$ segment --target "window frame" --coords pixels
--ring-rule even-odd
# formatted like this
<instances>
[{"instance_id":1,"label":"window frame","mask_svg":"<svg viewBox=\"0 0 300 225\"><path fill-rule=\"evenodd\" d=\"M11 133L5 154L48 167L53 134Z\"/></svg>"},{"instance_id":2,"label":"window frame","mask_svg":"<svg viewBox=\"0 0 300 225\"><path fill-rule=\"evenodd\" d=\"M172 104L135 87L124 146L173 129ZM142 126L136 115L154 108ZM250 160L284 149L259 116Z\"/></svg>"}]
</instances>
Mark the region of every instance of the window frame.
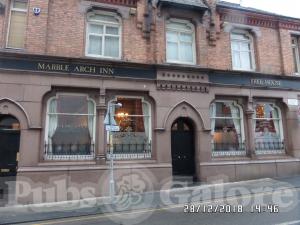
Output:
<instances>
[{"instance_id":1,"label":"window frame","mask_svg":"<svg viewBox=\"0 0 300 225\"><path fill-rule=\"evenodd\" d=\"M256 143L255 131L256 127L256 121L259 120L263 120L276 121L276 119L279 123L279 131L280 141L283 142L284 142L284 134L283 127L282 114L282 110L274 102L270 101L258 101L254 103L254 113L252 121L253 121L254 143ZM257 118L256 115L256 105L258 105L259 104L272 104L272 107L276 109L278 113L278 118ZM255 148L255 153L259 155L276 154L284 154L286 153L285 146L283 146L283 149L273 150L256 150Z\"/></svg>"},{"instance_id":2,"label":"window frame","mask_svg":"<svg viewBox=\"0 0 300 225\"><path fill-rule=\"evenodd\" d=\"M121 160L127 159L129 160L148 159L152 159L153 153L153 147L152 142L153 144L152 129L152 108L151 103L147 100L144 99L146 98L142 96L120 95L115 95L112 99L108 101L108 103L107 104L109 108L112 103L113 102L117 102L118 97L119 98L130 99L140 99L142 102L142 104L146 103L149 108L149 115L147 116L149 120L149 141L151 148L150 154L145 158L143 153L120 154L113 154L114 159ZM110 131L106 131L106 145L110 144L109 143L109 139ZM110 159L110 153L109 155L106 148L106 153L107 159ZM133 117L131 116L146 117L143 115L144 116L138 115L129 115L129 116Z\"/></svg>"},{"instance_id":3,"label":"window frame","mask_svg":"<svg viewBox=\"0 0 300 225\"><path fill-rule=\"evenodd\" d=\"M121 59L122 55L122 19L117 14L112 12L102 11L96 10L98 11L93 11L87 14L86 19L86 40L85 51L85 55L89 57L99 58L110 59ZM103 27L103 34L101 35L97 34L93 34L91 35L97 36L101 36L102 37L102 41L101 45L102 49L102 55L93 54L89 54L90 40L90 31L89 33L90 28L90 24L95 25L102 25ZM118 57L106 56L104 54L105 45L105 41L104 40L106 36L115 37L119 37L119 53ZM102 15L115 17L118 21L118 23L111 22L107 21L95 20L90 20L90 16L92 16L93 15ZM113 27L117 27L119 30L118 29L119 33L118 35L114 35L110 34L109 35L105 34L106 28L108 26Z\"/></svg>"},{"instance_id":4,"label":"window frame","mask_svg":"<svg viewBox=\"0 0 300 225\"><path fill-rule=\"evenodd\" d=\"M224 151L213 151L212 147L211 149L213 158L214 157L223 156L246 156L247 154L247 150L245 144L245 137L244 120L243 109L241 105L236 102L238 101L234 100L226 100L218 99L211 103L210 107L216 107L216 103L232 103L234 107L235 106L238 107L240 117L237 118L233 117L218 117L215 115L210 115L211 130L211 134L213 137L215 127L212 127L212 120L221 119L238 119L240 120L241 138L241 143L245 146L244 150L230 151L222 150ZM214 143L214 140L212 137L211 142L211 147Z\"/></svg>"},{"instance_id":5,"label":"window frame","mask_svg":"<svg viewBox=\"0 0 300 225\"><path fill-rule=\"evenodd\" d=\"M297 58L294 58L294 54L293 57L293 59L296 63L297 64L293 66L295 67L297 71L294 71L294 75L300 76L300 46L299 48L300 42L300 36L292 36L291 38L292 44L291 42L292 47L292 51L296 50L296 55L295 57ZM293 44L293 40L295 40L296 44ZM293 52L291 53L293 54Z\"/></svg>"},{"instance_id":6,"label":"window frame","mask_svg":"<svg viewBox=\"0 0 300 225\"><path fill-rule=\"evenodd\" d=\"M196 32L195 26L190 22L186 20L176 19L175 18L167 20L166 25L165 37L165 41L166 51L165 50L166 56L166 62L169 63L183 64L194 65L196 64L196 42L195 38ZM192 62L185 61L179 60L169 60L167 56L168 56L168 43L167 34L170 30L170 32L176 32L178 36L179 35L182 33L187 34L191 34L192 38L192 55L193 59ZM190 27L191 28L191 32L183 29L179 29L169 28L168 25L174 23L180 23ZM178 50L178 55L180 58L180 41L177 42L177 43L179 47Z\"/></svg>"},{"instance_id":7,"label":"window frame","mask_svg":"<svg viewBox=\"0 0 300 225\"><path fill-rule=\"evenodd\" d=\"M247 31L245 30L235 29L230 32L230 39L231 57L232 68L233 70L244 71L256 71L255 53L254 46L254 40L253 35L252 35ZM232 47L232 42L235 41L239 43L243 42L244 43L248 43L250 47L250 50L248 51L250 54L250 69L240 68L235 67L233 58L234 56L234 51ZM234 34L241 35L246 35L249 39L249 41L238 39L236 39L232 37ZM239 51L239 57L241 63L241 59L240 52L242 51Z\"/></svg>"},{"instance_id":8,"label":"window frame","mask_svg":"<svg viewBox=\"0 0 300 225\"><path fill-rule=\"evenodd\" d=\"M87 101L91 101L94 105L94 114L82 114L76 113L72 114L68 113L55 113L55 115L67 115L88 116L94 116L93 127L93 135L92 142L94 145L94 149L96 149L96 133L97 117L97 113L96 104L95 100L91 98L88 94L82 93L59 92L59 93L52 97L47 100L46 109L46 117L45 128L44 141L44 145L45 147L48 143L49 122L49 114L50 116L49 110L51 101L55 99L57 100L58 99L60 95L77 96L86 97ZM44 153L44 160L57 160L61 161L70 160L74 161L75 160L93 160L95 157L96 151L92 152L88 155L53 155L49 156L46 151L46 153Z\"/></svg>"},{"instance_id":9,"label":"window frame","mask_svg":"<svg viewBox=\"0 0 300 225\"><path fill-rule=\"evenodd\" d=\"M13 7L15 0L11 0L10 5L8 21L7 29L6 40L5 48L10 49L21 50L25 49L25 45L27 29L25 29L24 34L24 46L22 48L14 47L9 46L9 41L10 29L11 21L12 11L21 12L25 13L26 19L26 25L27 23L28 12L29 4L28 0L26 0L22 1L27 3L27 8L25 9L15 8Z\"/></svg>"}]
</instances>

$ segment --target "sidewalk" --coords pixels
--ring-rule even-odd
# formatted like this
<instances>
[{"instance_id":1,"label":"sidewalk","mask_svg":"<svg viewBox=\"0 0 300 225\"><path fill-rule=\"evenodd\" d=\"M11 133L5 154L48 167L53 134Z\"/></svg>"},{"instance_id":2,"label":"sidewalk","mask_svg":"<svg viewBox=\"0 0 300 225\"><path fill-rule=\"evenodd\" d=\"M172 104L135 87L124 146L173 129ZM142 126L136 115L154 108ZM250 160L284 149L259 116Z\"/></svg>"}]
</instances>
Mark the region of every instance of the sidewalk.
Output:
<instances>
[{"instance_id":1,"label":"sidewalk","mask_svg":"<svg viewBox=\"0 0 300 225\"><path fill-rule=\"evenodd\" d=\"M112 204L110 199L107 197L87 199L75 201L61 202L30 205L20 205L5 207L0 207L0 224L13 224L25 222L33 222L42 220L59 219L68 217L98 214L133 210L149 208L160 208L178 204L181 204L195 202L205 202L214 201L219 199L237 197L243 195L252 195L262 193L278 191L286 189L300 188L300 176L292 177L276 179L270 179L270 178L237 182L232 183L212 184L203 184L198 186L194 186L181 188L176 188L168 190L163 190L159 192L153 192L145 193L140 196L135 195L129 196L124 200L123 196L115 197L118 199L115 204ZM137 197L141 197L143 204L130 204L125 207L123 207L125 202L135 203Z\"/></svg>"}]
</instances>

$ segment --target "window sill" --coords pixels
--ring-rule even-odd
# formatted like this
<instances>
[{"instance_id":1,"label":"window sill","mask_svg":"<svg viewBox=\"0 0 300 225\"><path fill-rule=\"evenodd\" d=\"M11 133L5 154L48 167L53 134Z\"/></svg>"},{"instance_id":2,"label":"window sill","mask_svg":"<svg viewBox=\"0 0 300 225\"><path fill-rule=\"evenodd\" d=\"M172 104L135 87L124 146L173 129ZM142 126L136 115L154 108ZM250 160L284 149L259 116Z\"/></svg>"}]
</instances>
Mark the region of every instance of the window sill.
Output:
<instances>
[{"instance_id":1,"label":"window sill","mask_svg":"<svg viewBox=\"0 0 300 225\"><path fill-rule=\"evenodd\" d=\"M103 56L91 55L86 54L85 57L85 58L94 59L104 60L111 61L111 60L118 61L125 61L120 57L107 57Z\"/></svg>"},{"instance_id":2,"label":"window sill","mask_svg":"<svg viewBox=\"0 0 300 225\"><path fill-rule=\"evenodd\" d=\"M194 66L197 64L194 62L189 62L175 61L167 61L164 63L169 64L173 65L171 64L180 65L187 65Z\"/></svg>"}]
</instances>

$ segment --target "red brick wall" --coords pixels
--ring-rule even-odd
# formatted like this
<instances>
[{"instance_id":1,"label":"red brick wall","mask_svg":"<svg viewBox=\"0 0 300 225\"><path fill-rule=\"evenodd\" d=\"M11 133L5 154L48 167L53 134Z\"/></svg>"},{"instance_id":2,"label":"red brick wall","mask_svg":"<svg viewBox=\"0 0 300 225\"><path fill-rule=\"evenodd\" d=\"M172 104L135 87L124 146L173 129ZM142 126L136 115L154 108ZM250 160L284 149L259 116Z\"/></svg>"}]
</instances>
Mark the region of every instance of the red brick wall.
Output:
<instances>
[{"instance_id":1,"label":"red brick wall","mask_svg":"<svg viewBox=\"0 0 300 225\"><path fill-rule=\"evenodd\" d=\"M28 26L26 34L26 47L25 52L36 54L42 54L71 57L85 57L85 39L86 13L81 10L80 1L76 0L30 0L28 15ZM159 12L154 10L153 16L154 31L152 31L149 39L143 37L143 25L146 1L139 0L137 7L137 13L132 15L128 15L123 19L122 30L122 59L128 61L150 63L165 63L165 16L158 17ZM268 28L258 27L262 35L255 37L257 72L273 74L282 74L291 75L293 72L293 63L290 34L287 30L279 30ZM219 21L219 14L215 15L215 24L214 28L217 39L212 43L208 38L209 31L213 28L210 23L210 15L206 14L202 22L197 22L196 33L196 46L197 64L201 66L227 70L231 70L231 59L230 40L229 33L220 29L222 22ZM6 13L0 16L0 48L4 49L6 36L8 16L9 1L7 0ZM33 16L32 7L40 7L42 11L39 16ZM214 0L209 0L210 4Z\"/></svg>"}]
</instances>

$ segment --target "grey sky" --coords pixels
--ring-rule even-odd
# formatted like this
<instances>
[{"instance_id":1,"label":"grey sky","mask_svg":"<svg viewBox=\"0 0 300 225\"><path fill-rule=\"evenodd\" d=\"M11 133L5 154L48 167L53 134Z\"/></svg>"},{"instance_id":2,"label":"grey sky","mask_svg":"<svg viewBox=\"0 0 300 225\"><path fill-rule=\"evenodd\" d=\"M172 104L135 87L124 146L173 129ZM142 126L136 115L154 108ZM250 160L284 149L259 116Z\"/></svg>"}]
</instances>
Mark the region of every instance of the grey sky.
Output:
<instances>
[{"instance_id":1,"label":"grey sky","mask_svg":"<svg viewBox=\"0 0 300 225\"><path fill-rule=\"evenodd\" d=\"M282 15L298 18L300 18L300 0L242 0L242 6L249 7L257 8ZM240 0L227 0L225 1L236 3L240 3Z\"/></svg>"}]
</instances>

